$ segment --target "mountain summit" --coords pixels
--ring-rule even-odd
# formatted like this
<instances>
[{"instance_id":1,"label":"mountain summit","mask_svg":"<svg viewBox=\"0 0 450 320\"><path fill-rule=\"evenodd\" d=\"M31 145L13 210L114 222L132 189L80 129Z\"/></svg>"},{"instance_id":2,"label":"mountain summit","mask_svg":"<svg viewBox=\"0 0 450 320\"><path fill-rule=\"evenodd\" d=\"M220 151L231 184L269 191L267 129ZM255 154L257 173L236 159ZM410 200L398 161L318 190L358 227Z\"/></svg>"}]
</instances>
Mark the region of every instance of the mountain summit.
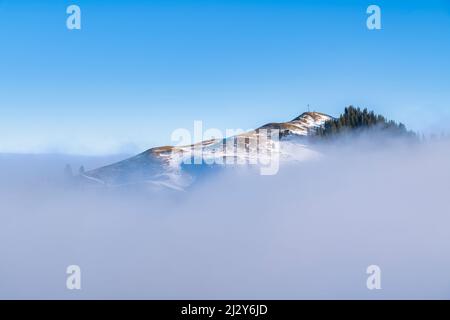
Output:
<instances>
[{"instance_id":1,"label":"mountain summit","mask_svg":"<svg viewBox=\"0 0 450 320\"><path fill-rule=\"evenodd\" d=\"M263 144L258 144L258 153L250 150L249 146L258 142L269 132L278 130L280 139L285 141L289 137L304 137L324 125L326 121L333 119L331 116L317 112L305 112L288 122L266 124L254 130L222 139L212 139L189 145L177 146L166 146L151 148L135 156L113 164L85 172L80 175L83 179L105 185L116 186L140 183L158 187L162 186L177 189L181 189L188 185L192 179L184 174L181 165L185 159L194 157L201 153L202 159L237 158L245 162L250 162L260 156L261 150L271 152L274 147L273 143ZM297 159L302 160L312 156L316 153L301 143L296 143L296 151L290 151L288 155L282 147L279 151L283 157L292 156ZM224 148L231 143L236 148ZM240 140L244 143L236 144Z\"/></svg>"},{"instance_id":2,"label":"mountain summit","mask_svg":"<svg viewBox=\"0 0 450 320\"><path fill-rule=\"evenodd\" d=\"M321 126L327 121L333 119L331 116L322 113L316 112L304 112L299 116L292 120L288 122L278 123L270 123L260 127L260 129L271 128L279 129L282 136L297 135L305 136L309 134L311 130Z\"/></svg>"},{"instance_id":3,"label":"mountain summit","mask_svg":"<svg viewBox=\"0 0 450 320\"><path fill-rule=\"evenodd\" d=\"M273 161L274 155L277 162L286 160L303 161L320 156L309 139L304 138L311 135L317 138L323 139L351 134L356 137L360 134L366 132L374 133L381 137L391 137L412 138L416 137L415 133L407 130L403 124L393 121L366 109L361 109L350 106L344 109L344 113L337 118L318 112L305 112L290 121L278 123L268 123L254 130L224 138L215 138L188 145L155 147L128 159L110 165L86 172L80 172L80 178L99 184L113 186L136 184L148 186L182 189L190 184L203 168L209 168L217 165L252 164L267 164L267 160ZM378 138L373 141L384 141Z\"/></svg>"}]
</instances>

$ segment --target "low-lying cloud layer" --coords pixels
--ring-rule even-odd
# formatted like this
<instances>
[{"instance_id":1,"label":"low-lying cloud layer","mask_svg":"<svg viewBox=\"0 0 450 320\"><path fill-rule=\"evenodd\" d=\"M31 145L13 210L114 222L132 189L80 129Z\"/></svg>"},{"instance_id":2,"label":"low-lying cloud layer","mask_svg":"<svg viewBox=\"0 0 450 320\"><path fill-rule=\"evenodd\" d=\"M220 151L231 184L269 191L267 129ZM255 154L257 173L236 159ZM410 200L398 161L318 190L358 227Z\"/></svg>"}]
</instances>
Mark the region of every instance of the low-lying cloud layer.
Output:
<instances>
[{"instance_id":1,"label":"low-lying cloud layer","mask_svg":"<svg viewBox=\"0 0 450 320\"><path fill-rule=\"evenodd\" d=\"M450 186L450 142L442 141L416 145L396 145L374 149L347 143L321 148L324 156L313 161L283 164L275 176L260 176L257 170L229 169L204 176L187 192L151 193L74 187L56 179L67 161L82 162L86 167L99 165L101 160L54 157L0 156L0 298L153 298L262 299L337 298L377 299L382 298L450 298L450 208L448 201ZM67 290L66 285L66 268L70 265L80 265L82 274L82 290ZM366 286L366 267L374 264L381 268L381 290L368 290Z\"/></svg>"}]
</instances>

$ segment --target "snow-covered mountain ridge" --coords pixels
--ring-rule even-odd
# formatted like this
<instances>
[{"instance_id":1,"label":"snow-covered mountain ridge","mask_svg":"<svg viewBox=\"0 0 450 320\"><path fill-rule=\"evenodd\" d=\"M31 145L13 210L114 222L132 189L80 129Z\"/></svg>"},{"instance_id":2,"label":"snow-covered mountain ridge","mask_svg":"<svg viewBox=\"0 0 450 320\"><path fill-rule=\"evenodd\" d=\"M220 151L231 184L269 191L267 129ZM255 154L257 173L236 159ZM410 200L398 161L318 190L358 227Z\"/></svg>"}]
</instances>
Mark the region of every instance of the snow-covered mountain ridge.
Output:
<instances>
[{"instance_id":1,"label":"snow-covered mountain ridge","mask_svg":"<svg viewBox=\"0 0 450 320\"><path fill-rule=\"evenodd\" d=\"M135 156L113 164L85 172L80 176L88 181L105 185L114 186L133 184L144 184L158 187L163 186L181 190L192 182L192 169L188 175L183 171L183 164L201 165L208 164L227 164L231 163L250 164L257 164L264 161L269 156L275 155L282 161L290 160L301 161L311 159L318 156L317 152L309 148L303 138L332 118L325 114L317 112L305 112L291 121L279 123L269 123L251 131L223 139L212 139L189 145L177 146L166 146L151 148ZM270 139L269 133L273 136L276 132L276 139Z\"/></svg>"}]
</instances>

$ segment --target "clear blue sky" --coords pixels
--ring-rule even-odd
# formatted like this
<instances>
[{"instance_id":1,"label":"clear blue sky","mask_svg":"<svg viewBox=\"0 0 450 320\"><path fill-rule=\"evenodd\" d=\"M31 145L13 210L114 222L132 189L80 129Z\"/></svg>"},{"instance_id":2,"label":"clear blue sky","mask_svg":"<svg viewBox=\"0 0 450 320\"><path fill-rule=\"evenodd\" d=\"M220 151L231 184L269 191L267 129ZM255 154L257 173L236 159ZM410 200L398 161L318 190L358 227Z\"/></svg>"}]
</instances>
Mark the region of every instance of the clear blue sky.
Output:
<instances>
[{"instance_id":1,"label":"clear blue sky","mask_svg":"<svg viewBox=\"0 0 450 320\"><path fill-rule=\"evenodd\" d=\"M316 110L336 116L348 104L369 108L403 122L410 128L426 132L446 130L446 121L450 121L450 0L395 1L321 1L253 0L195 1L93 1L34 1L0 0L0 152L64 152L90 154L139 151L157 145L170 144L170 135L175 128L193 128L193 120L203 120L205 127L249 129L271 121L286 121L304 112L308 103ZM366 8L371 4L380 5L382 12L382 31L369 31L366 27ZM66 29L66 7L71 4L79 5L82 12L82 30Z\"/></svg>"}]
</instances>

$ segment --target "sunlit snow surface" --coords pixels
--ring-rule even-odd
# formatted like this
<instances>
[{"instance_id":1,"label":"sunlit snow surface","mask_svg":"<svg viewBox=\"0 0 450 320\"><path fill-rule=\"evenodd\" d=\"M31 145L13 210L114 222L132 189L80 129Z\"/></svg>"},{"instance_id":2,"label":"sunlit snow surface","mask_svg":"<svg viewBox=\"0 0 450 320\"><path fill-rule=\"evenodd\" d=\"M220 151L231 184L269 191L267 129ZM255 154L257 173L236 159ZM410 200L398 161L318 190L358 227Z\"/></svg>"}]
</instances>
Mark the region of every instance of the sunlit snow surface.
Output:
<instances>
[{"instance_id":1,"label":"sunlit snow surface","mask_svg":"<svg viewBox=\"0 0 450 320\"><path fill-rule=\"evenodd\" d=\"M205 166L216 168L220 167L255 166L267 165L273 162L277 162L277 166L283 162L292 161L305 161L318 158L320 154L305 143L305 138L311 131L320 126L332 117L316 112L307 112L289 122L281 123L269 123L256 130L224 139L210 140L187 146L161 147L152 148L138 155L122 161L84 173L81 177L89 182L111 187L117 187L133 185L156 187L169 188L182 191L196 180L196 172L205 172ZM272 130L277 130L285 135L280 141L277 133L275 139L266 137Z\"/></svg>"}]
</instances>

